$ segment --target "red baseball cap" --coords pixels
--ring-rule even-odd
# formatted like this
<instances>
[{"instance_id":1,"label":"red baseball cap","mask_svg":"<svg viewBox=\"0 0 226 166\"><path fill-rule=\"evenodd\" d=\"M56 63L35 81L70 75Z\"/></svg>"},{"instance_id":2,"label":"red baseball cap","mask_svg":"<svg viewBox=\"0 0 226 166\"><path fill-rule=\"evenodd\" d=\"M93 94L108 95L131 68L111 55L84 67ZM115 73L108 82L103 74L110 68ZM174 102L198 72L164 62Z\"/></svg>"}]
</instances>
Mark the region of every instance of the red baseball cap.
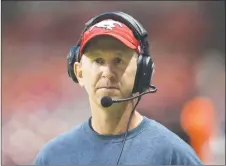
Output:
<instances>
[{"instance_id":1,"label":"red baseball cap","mask_svg":"<svg viewBox=\"0 0 226 166\"><path fill-rule=\"evenodd\" d=\"M124 24L120 22L109 19L108 20L104 20L90 27L84 34L81 41L80 50L80 55L83 55L81 54L84 47L88 42L89 41L95 37L104 35L111 36L117 39L123 43L130 48L136 50L139 54L140 52L140 47L139 42L135 37L133 34L133 33L130 28L129 28Z\"/></svg>"}]
</instances>

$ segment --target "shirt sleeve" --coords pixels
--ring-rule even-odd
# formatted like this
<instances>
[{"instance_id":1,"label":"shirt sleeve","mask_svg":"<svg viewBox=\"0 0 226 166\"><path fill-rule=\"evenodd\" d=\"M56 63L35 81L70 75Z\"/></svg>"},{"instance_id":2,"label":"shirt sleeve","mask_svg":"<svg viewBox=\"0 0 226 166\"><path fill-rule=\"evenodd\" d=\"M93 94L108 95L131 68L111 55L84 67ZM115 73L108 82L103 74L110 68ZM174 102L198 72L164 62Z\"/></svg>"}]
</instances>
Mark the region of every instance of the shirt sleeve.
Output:
<instances>
[{"instance_id":1,"label":"shirt sleeve","mask_svg":"<svg viewBox=\"0 0 226 166\"><path fill-rule=\"evenodd\" d=\"M176 147L173 151L172 157L171 159L171 163L169 164L174 165L203 165L202 161L199 158L195 152L191 147L187 146L185 147Z\"/></svg>"}]
</instances>

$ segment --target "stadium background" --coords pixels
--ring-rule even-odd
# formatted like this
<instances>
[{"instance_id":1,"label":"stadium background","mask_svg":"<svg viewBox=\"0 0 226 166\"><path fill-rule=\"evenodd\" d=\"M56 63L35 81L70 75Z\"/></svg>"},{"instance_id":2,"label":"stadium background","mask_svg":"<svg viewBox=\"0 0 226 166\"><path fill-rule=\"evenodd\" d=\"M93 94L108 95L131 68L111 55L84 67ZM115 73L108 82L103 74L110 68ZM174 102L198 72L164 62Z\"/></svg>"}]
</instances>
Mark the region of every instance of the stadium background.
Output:
<instances>
[{"instance_id":1,"label":"stadium background","mask_svg":"<svg viewBox=\"0 0 226 166\"><path fill-rule=\"evenodd\" d=\"M90 116L89 107L86 93L67 76L66 63L66 56L70 47L76 43L86 21L95 15L102 12L119 10L130 14L140 21L149 32L149 40L151 44L151 52L156 67L153 83L159 88L157 93L143 97L138 109L143 114L163 124L193 146L199 156L205 164L225 164L225 30L225 6L224 1L199 1L176 2L171 1L151 2L146 1L140 2L133 1L117 2L91 1L75 2L71 1L65 2L30 1L18 2L14 1L9 2L3 1L2 6L2 107L2 154L3 164L30 164L44 143L60 133L68 130Z\"/></svg>"}]
</instances>

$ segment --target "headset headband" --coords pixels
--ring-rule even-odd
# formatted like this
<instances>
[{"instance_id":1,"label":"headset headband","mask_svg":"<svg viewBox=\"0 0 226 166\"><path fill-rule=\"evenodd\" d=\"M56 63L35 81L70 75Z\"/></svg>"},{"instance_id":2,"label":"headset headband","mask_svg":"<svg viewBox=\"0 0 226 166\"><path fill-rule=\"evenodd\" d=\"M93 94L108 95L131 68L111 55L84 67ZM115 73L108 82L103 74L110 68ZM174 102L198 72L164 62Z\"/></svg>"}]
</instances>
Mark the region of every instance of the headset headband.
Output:
<instances>
[{"instance_id":1,"label":"headset headband","mask_svg":"<svg viewBox=\"0 0 226 166\"><path fill-rule=\"evenodd\" d=\"M129 15L125 13L121 12L106 12L92 18L85 24L85 27L77 44L78 45L80 45L82 37L83 37L84 32L88 30L90 27L103 20L107 19L111 19L115 21L118 21L124 23L127 27L131 29L133 33L137 40L141 41L139 42L143 42L143 41L147 36L148 35L146 30L144 28L139 22Z\"/></svg>"}]
</instances>

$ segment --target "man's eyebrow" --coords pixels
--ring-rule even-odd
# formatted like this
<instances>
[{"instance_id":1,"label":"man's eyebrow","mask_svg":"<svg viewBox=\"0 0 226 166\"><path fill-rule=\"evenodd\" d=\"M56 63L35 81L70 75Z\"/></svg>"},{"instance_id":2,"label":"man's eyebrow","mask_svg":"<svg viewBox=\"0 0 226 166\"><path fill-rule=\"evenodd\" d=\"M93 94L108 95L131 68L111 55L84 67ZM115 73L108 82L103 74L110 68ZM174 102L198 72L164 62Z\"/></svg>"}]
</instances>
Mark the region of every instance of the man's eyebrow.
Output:
<instances>
[{"instance_id":1,"label":"man's eyebrow","mask_svg":"<svg viewBox=\"0 0 226 166\"><path fill-rule=\"evenodd\" d=\"M116 53L114 54L121 56L125 54L126 53L120 50L117 50L113 52Z\"/></svg>"}]
</instances>

